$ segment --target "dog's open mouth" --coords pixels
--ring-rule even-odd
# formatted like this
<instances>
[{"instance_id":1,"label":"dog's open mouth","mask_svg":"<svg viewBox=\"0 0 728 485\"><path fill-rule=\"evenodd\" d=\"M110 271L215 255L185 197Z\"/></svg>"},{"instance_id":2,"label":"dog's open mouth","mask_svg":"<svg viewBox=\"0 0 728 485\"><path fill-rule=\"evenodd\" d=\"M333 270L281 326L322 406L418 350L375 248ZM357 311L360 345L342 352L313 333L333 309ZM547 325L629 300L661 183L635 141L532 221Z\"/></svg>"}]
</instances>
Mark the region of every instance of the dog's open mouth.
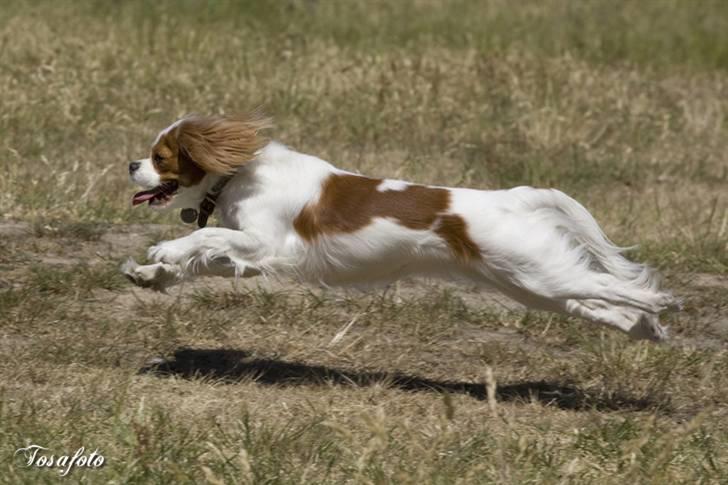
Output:
<instances>
[{"instance_id":1,"label":"dog's open mouth","mask_svg":"<svg viewBox=\"0 0 728 485\"><path fill-rule=\"evenodd\" d=\"M132 205L135 206L144 202L148 201L150 206L165 206L172 200L178 188L178 181L168 181L170 182L165 182L151 189L135 193L132 199Z\"/></svg>"}]
</instances>

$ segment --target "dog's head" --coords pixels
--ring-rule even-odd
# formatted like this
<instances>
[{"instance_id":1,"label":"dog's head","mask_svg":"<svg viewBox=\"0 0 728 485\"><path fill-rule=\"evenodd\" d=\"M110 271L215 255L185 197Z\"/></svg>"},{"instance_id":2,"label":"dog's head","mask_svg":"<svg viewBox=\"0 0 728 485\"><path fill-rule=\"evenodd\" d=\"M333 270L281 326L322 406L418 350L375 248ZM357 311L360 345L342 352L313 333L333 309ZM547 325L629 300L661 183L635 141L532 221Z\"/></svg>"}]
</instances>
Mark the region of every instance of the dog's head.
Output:
<instances>
[{"instance_id":1,"label":"dog's head","mask_svg":"<svg viewBox=\"0 0 728 485\"><path fill-rule=\"evenodd\" d=\"M207 187L205 182L208 175L231 175L237 168L253 159L266 142L259 132L270 126L270 120L258 112L242 116L203 116L193 115L182 118L160 132L153 144L149 158L134 161L129 164L130 181L146 189L133 195L132 204L136 205L146 202L156 209L193 207L203 200Z\"/></svg>"}]
</instances>

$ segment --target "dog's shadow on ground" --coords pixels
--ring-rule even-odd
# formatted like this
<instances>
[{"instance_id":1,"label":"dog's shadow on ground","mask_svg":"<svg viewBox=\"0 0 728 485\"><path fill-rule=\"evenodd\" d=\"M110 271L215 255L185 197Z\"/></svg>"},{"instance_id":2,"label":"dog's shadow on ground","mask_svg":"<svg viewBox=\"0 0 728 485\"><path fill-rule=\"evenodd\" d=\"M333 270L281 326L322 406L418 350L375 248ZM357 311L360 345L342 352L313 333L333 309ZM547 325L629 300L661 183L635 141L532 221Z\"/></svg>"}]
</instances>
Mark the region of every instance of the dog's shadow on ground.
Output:
<instances>
[{"instance_id":1,"label":"dog's shadow on ground","mask_svg":"<svg viewBox=\"0 0 728 485\"><path fill-rule=\"evenodd\" d=\"M266 358L252 358L250 353L242 350L224 349L203 349L179 348L170 359L156 359L141 369L139 373L188 378L210 378L230 383L251 379L260 384L278 386L319 385L327 383L346 386L368 386L380 383L389 387L410 392L424 392L465 394L479 400L486 400L486 387L484 383L477 383L435 380L393 372L366 372ZM497 401L504 402L518 401L525 402L536 401L563 409L576 410L641 410L657 407L651 400L612 395L593 395L570 385L544 381L527 381L523 382L498 384L495 395Z\"/></svg>"}]
</instances>

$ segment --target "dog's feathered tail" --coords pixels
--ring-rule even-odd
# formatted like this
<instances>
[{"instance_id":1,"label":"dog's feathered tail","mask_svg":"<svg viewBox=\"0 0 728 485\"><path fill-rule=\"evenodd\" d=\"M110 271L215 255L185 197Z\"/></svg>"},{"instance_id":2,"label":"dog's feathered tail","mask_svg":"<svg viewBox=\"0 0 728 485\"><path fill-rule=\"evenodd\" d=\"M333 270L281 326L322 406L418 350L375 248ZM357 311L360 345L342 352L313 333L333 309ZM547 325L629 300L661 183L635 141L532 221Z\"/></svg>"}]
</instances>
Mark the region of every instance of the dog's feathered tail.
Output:
<instances>
[{"instance_id":1,"label":"dog's feathered tail","mask_svg":"<svg viewBox=\"0 0 728 485\"><path fill-rule=\"evenodd\" d=\"M528 196L524 201L532 211L540 210L548 212L543 216L550 219L554 226L563 230L581 246L586 253L591 264L623 281L635 286L647 289L657 290L660 285L660 277L657 271L644 264L632 262L623 256L623 252L634 247L621 247L614 244L605 234L591 214L577 201L557 189L547 189L530 192Z\"/></svg>"}]
</instances>

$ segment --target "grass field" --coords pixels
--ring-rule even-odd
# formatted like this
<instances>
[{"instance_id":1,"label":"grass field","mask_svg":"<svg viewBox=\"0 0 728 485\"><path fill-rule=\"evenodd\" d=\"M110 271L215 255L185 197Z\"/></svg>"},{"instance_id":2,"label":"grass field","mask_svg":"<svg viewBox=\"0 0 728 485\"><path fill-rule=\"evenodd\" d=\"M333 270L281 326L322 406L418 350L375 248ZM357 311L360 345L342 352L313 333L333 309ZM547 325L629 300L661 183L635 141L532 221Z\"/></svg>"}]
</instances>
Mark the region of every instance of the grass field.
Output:
<instances>
[{"instance_id":1,"label":"grass field","mask_svg":"<svg viewBox=\"0 0 728 485\"><path fill-rule=\"evenodd\" d=\"M0 426L0 483L589 483L728 483L728 3L719 0L465 1L410 0L237 2L170 1L138 2L12 0L0 7ZM430 281L412 282L367 294L323 290L285 281L200 280L164 295L130 287L117 270L129 254L141 259L150 243L190 231L173 216L131 209L127 161L146 155L154 135L176 117L191 112L233 112L260 105L276 118L274 137L300 150L326 158L347 169L428 183L495 188L526 184L558 187L586 204L617 244L640 244L630 255L661 268L667 286L686 299L686 311L666 318L674 338L664 345L638 343L572 319L524 310L496 295ZM25 468L15 450L35 443L58 455L97 447L107 460L103 469L75 469L63 479L57 470Z\"/></svg>"}]
</instances>

